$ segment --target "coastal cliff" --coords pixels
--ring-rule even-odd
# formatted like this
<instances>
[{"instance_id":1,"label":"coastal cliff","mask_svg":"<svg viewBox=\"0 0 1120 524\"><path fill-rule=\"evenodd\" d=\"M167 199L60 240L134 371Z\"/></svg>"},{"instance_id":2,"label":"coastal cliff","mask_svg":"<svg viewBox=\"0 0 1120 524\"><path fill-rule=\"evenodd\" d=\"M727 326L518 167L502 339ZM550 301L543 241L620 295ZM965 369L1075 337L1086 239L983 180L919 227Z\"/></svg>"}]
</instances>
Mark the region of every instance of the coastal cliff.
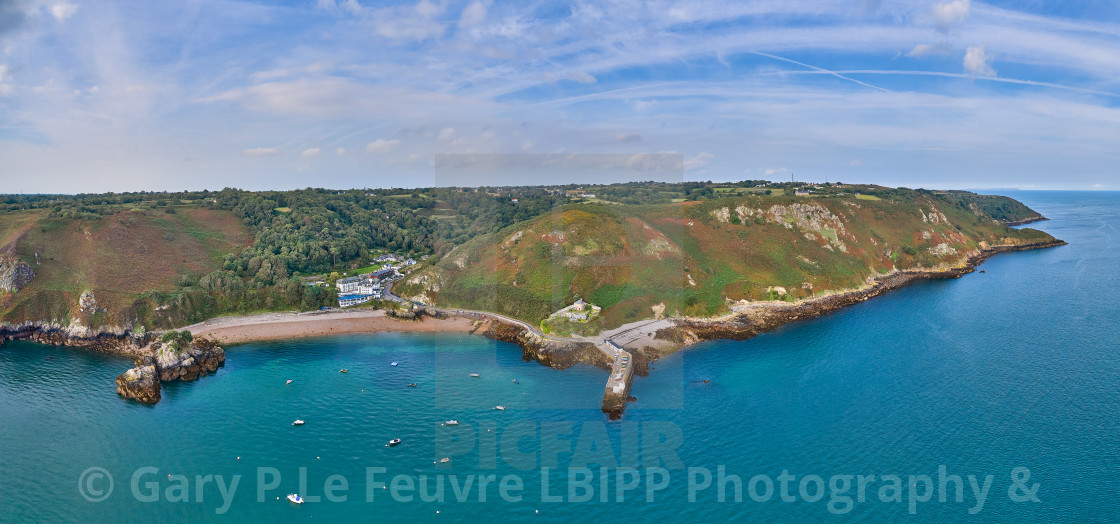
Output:
<instances>
[{"instance_id":1,"label":"coastal cliff","mask_svg":"<svg viewBox=\"0 0 1120 524\"><path fill-rule=\"evenodd\" d=\"M670 350L659 353L645 354L646 358L655 359L685 346L701 341L721 339L744 340L791 322L816 317L902 287L920 279L941 278L958 278L974 271L977 266L989 257L999 253L1046 248L1067 245L1063 240L1052 239L1043 241L991 246L972 254L961 266L916 270L899 271L876 278L868 285L862 288L828 295L795 303L768 302L746 307L735 314L717 319L677 319L674 326L660 330L655 335L656 339L670 342Z\"/></svg>"}]
</instances>

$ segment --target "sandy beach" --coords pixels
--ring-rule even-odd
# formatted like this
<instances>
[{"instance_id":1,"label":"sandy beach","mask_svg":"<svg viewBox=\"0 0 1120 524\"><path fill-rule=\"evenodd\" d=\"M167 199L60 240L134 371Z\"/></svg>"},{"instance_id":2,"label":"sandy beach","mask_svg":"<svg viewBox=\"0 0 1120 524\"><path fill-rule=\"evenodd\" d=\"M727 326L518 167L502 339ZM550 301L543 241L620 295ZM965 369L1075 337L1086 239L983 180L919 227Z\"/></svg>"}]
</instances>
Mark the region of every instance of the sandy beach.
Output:
<instances>
[{"instance_id":1,"label":"sandy beach","mask_svg":"<svg viewBox=\"0 0 1120 524\"><path fill-rule=\"evenodd\" d=\"M215 318L186 327L195 337L201 336L213 339L224 345L255 341L356 333L392 332L452 332L467 333L475 327L470 319L458 317L443 319L425 318L419 321L398 320L388 317L383 310L358 310L354 311L324 311L297 313L267 313L247 316Z\"/></svg>"}]
</instances>

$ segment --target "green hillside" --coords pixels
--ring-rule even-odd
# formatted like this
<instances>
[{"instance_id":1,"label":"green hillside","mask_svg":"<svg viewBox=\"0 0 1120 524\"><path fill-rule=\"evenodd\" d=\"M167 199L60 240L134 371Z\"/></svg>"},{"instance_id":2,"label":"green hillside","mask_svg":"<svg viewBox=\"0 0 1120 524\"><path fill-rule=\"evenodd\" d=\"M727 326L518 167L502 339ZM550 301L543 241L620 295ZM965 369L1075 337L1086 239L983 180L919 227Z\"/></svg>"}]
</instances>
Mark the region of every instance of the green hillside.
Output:
<instances>
[{"instance_id":1,"label":"green hillside","mask_svg":"<svg viewBox=\"0 0 1120 524\"><path fill-rule=\"evenodd\" d=\"M471 240L397 286L398 293L439 305L495 311L536 323L579 297L603 308L603 317L592 328L608 327L658 315L710 316L728 312L737 301L783 300L790 301L861 286L872 276L896 270L960 265L985 246L1050 239L1038 230L1008 228L976 205L978 195L897 189L845 193L833 187L831 192L810 196L783 196L754 192L732 197L662 205L570 204L547 214ZM1038 214L1010 199L1016 213Z\"/></svg>"}]
</instances>

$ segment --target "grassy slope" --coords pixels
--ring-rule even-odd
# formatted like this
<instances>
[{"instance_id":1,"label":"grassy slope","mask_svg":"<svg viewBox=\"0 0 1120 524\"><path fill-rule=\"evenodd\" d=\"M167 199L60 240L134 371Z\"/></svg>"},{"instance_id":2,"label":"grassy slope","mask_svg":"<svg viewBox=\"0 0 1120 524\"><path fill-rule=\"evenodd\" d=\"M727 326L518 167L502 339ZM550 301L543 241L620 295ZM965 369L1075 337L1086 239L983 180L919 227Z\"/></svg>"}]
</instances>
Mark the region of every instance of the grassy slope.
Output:
<instances>
[{"instance_id":1,"label":"grassy slope","mask_svg":"<svg viewBox=\"0 0 1120 524\"><path fill-rule=\"evenodd\" d=\"M175 291L183 275L201 276L219 267L225 254L239 252L253 241L246 227L230 212L184 207L173 214L161 212L125 211L94 221L43 217L24 213L0 214L0 245L32 266L36 274L30 285L17 293L0 293L0 320L11 322L30 320L68 320L77 316L93 325L126 323L152 308L145 296L148 291ZM94 315L80 315L77 306L80 294L91 289L103 311Z\"/></svg>"},{"instance_id":2,"label":"grassy slope","mask_svg":"<svg viewBox=\"0 0 1120 524\"><path fill-rule=\"evenodd\" d=\"M535 322L580 297L604 308L603 325L610 326L653 316L652 306L665 304L665 315L707 316L727 312L732 300L797 300L826 292L859 287L868 277L898 269L958 265L986 244L1010 243L1049 238L1045 233L1029 229L1015 230L1000 224L956 195L904 192L899 199L865 200L850 196L819 198L749 195L699 202L654 206L576 205L463 244L434 266L427 267L396 288L400 293L422 295L438 304L494 311ZM943 242L957 253L930 251ZM784 287L787 293L779 296L771 287Z\"/></svg>"}]
</instances>

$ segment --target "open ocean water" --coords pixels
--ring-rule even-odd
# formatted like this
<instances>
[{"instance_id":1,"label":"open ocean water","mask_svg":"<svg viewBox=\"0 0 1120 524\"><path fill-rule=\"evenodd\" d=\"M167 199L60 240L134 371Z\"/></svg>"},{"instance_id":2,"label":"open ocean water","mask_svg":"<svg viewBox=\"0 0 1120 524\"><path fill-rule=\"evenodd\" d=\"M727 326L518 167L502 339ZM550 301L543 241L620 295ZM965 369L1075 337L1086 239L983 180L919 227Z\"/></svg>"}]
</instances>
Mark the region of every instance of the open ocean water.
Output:
<instances>
[{"instance_id":1,"label":"open ocean water","mask_svg":"<svg viewBox=\"0 0 1120 524\"><path fill-rule=\"evenodd\" d=\"M0 351L0 521L111 521L218 520L244 522L359 520L390 521L682 521L744 519L760 521L1113 522L1120 520L1120 256L1117 250L1120 193L1008 192L1053 220L1032 225L1069 242L1069 246L995 256L961 279L922 282L840 311L741 342L711 341L656 362L650 377L637 379L623 421L610 421L598 410L606 372L584 365L560 372L521 359L519 347L476 337L440 334L378 334L247 344L228 348L226 368L197 382L165 385L163 401L153 408L120 399L113 379L130 366L130 360L25 343L6 343ZM282 499L294 491L309 500L300 507Z\"/></svg>"}]
</instances>

